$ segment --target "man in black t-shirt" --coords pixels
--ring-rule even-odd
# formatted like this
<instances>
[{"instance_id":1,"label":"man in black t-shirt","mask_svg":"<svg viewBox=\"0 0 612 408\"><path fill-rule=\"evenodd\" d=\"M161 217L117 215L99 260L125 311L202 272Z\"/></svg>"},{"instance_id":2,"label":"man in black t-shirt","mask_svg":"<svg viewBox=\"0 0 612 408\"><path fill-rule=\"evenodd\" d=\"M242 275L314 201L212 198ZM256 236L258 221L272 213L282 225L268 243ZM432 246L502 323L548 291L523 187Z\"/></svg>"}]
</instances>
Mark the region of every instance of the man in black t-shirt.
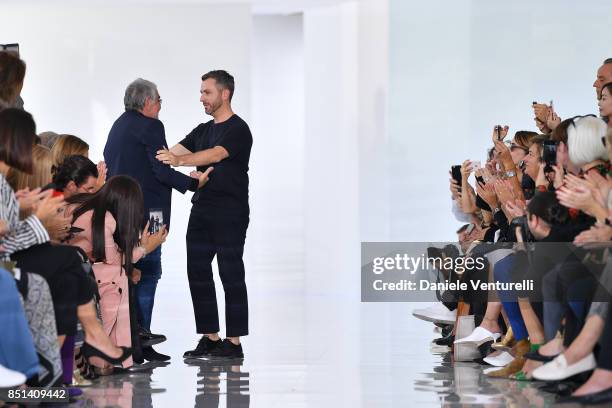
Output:
<instances>
[{"instance_id":1,"label":"man in black t-shirt","mask_svg":"<svg viewBox=\"0 0 612 408\"><path fill-rule=\"evenodd\" d=\"M210 178L204 187L197 190L192 199L193 204L187 231L187 270L195 317L197 333L203 335L195 349L185 352L184 358L202 358L213 357L244 358L239 338L248 334L248 306L244 264L242 259L249 218L248 187L249 183L248 168L252 139L248 124L232 111L231 102L234 90L234 78L225 71L212 71L202 76L200 93L206 114L211 115L214 120L198 125L180 143L168 150L164 149L157 152L157 159L173 166L197 166L197 171L192 173L192 178L206 173ZM222 341L219 336L219 322L212 268L212 261L215 254L225 294L226 339Z\"/></svg>"}]
</instances>

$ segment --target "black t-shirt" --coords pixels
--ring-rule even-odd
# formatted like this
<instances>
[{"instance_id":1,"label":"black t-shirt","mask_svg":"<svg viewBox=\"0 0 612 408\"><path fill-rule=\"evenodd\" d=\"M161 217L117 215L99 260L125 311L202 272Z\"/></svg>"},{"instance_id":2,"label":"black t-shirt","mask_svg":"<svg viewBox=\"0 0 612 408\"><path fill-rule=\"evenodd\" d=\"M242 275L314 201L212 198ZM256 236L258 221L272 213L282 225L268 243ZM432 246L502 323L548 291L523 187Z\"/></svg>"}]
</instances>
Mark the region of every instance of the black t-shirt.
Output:
<instances>
[{"instance_id":1,"label":"black t-shirt","mask_svg":"<svg viewBox=\"0 0 612 408\"><path fill-rule=\"evenodd\" d=\"M250 153L253 141L251 133L247 123L235 114L226 121L214 124L214 120L198 125L179 143L193 153L219 146L225 148L229 154L227 158L218 163L212 165L214 168L206 185L195 193L192 199L194 206L209 208L219 214L244 215L248 216L249 212L248 195L249 180L248 175ZM197 166L198 171L204 172L209 166Z\"/></svg>"}]
</instances>

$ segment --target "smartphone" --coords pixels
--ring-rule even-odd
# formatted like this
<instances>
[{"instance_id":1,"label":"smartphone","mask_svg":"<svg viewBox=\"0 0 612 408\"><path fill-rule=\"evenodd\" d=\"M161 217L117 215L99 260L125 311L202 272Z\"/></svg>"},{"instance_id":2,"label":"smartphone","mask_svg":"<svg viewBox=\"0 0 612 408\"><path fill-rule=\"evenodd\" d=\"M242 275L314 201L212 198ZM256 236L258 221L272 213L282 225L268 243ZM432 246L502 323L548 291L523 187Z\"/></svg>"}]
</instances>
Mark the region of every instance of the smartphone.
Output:
<instances>
[{"instance_id":1,"label":"smartphone","mask_svg":"<svg viewBox=\"0 0 612 408\"><path fill-rule=\"evenodd\" d=\"M557 147L556 142L550 140L546 140L543 144L542 159L545 162L547 166L552 166L556 165Z\"/></svg>"},{"instance_id":2,"label":"smartphone","mask_svg":"<svg viewBox=\"0 0 612 408\"><path fill-rule=\"evenodd\" d=\"M442 250L440 248L432 247L428 247L427 250L427 254L428 258L444 258Z\"/></svg>"},{"instance_id":3,"label":"smartphone","mask_svg":"<svg viewBox=\"0 0 612 408\"><path fill-rule=\"evenodd\" d=\"M461 166L462 165L453 165L451 168L451 173L453 178L457 183L460 187L462 185Z\"/></svg>"},{"instance_id":4,"label":"smartphone","mask_svg":"<svg viewBox=\"0 0 612 408\"><path fill-rule=\"evenodd\" d=\"M149 210L149 233L152 234L158 233L164 224L163 213L162 209L155 208Z\"/></svg>"},{"instance_id":5,"label":"smartphone","mask_svg":"<svg viewBox=\"0 0 612 408\"><path fill-rule=\"evenodd\" d=\"M471 225L470 223L466 230L466 234L470 234L473 230L475 228L475 224L472 223Z\"/></svg>"},{"instance_id":6,"label":"smartphone","mask_svg":"<svg viewBox=\"0 0 612 408\"><path fill-rule=\"evenodd\" d=\"M495 126L495 130L497 134L497 140L500 141L502 140L501 135L501 127L502 126L499 125Z\"/></svg>"}]
</instances>

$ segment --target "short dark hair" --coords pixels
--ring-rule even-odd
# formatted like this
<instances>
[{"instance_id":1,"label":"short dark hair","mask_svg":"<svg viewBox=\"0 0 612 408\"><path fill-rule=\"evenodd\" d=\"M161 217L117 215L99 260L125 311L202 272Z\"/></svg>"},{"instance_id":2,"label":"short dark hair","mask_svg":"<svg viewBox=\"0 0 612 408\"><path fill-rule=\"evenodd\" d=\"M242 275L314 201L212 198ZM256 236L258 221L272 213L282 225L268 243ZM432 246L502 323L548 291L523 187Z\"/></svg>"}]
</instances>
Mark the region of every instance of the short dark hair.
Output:
<instances>
[{"instance_id":1,"label":"short dark hair","mask_svg":"<svg viewBox=\"0 0 612 408\"><path fill-rule=\"evenodd\" d=\"M608 58L604 60L603 65L609 64L612 63L612 58Z\"/></svg>"},{"instance_id":2,"label":"short dark hair","mask_svg":"<svg viewBox=\"0 0 612 408\"><path fill-rule=\"evenodd\" d=\"M16 53L9 51L0 51L0 99L9 104L13 104L19 94L18 87L24 80L26 69L25 63L18 57Z\"/></svg>"},{"instance_id":3,"label":"short dark hair","mask_svg":"<svg viewBox=\"0 0 612 408\"><path fill-rule=\"evenodd\" d=\"M537 192L532 198L527 205L527 211L529 218L533 215L543 220L549 224L562 224L568 221L569 215L568 209L560 204L554 192L545 191L547 192Z\"/></svg>"},{"instance_id":4,"label":"short dark hair","mask_svg":"<svg viewBox=\"0 0 612 408\"><path fill-rule=\"evenodd\" d=\"M8 108L0 111L0 160L9 166L23 172L31 174L33 169L32 152L36 137L36 125L31 114L23 110L15 108Z\"/></svg>"},{"instance_id":5,"label":"short dark hair","mask_svg":"<svg viewBox=\"0 0 612 408\"><path fill-rule=\"evenodd\" d=\"M58 166L53 166L52 170L53 176L53 182L56 188L63 190L71 180L79 187L86 182L89 177L98 177L98 170L96 165L91 160L84 156L80 155L73 155L68 157Z\"/></svg>"},{"instance_id":6,"label":"short dark hair","mask_svg":"<svg viewBox=\"0 0 612 408\"><path fill-rule=\"evenodd\" d=\"M235 85L234 77L225 70L214 70L205 74L201 77L202 81L209 79L214 79L218 87L222 89L227 89L230 91L230 95L229 100L231 101L234 93Z\"/></svg>"}]
</instances>

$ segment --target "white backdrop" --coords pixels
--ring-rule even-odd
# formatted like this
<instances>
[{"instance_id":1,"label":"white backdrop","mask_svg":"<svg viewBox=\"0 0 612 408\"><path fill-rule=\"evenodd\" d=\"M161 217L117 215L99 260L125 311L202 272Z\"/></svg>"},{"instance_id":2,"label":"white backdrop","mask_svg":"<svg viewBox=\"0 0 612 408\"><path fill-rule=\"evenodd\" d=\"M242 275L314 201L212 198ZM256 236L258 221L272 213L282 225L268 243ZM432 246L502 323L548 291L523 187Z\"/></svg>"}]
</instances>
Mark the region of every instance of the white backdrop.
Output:
<instances>
[{"instance_id":1,"label":"white backdrop","mask_svg":"<svg viewBox=\"0 0 612 408\"><path fill-rule=\"evenodd\" d=\"M39 132L49 130L61 133L72 133L90 143L90 159L100 161L108 132L115 119L124 111L123 98L125 87L139 76L157 83L163 101L160 119L164 122L168 144L174 145L198 124L208 120L199 101L200 76L210 69L225 68L235 76L236 88L233 105L236 112L249 122L250 116L251 11L248 5L193 5L149 4L145 7L129 4L76 3L72 2L37 3L4 2L1 7L0 43L19 42L22 58L27 62L27 72L22 94L26 109L34 115ZM172 230L164 249L164 266L170 263L183 273L186 265L184 239L189 211L191 192L184 195L174 192ZM181 284L186 285L186 277L182 276Z\"/></svg>"},{"instance_id":2,"label":"white backdrop","mask_svg":"<svg viewBox=\"0 0 612 408\"><path fill-rule=\"evenodd\" d=\"M454 240L457 223L450 213L447 173L451 164L460 164L465 158L484 160L492 128L497 123L509 124L512 130L535 130L530 107L532 101L548 102L552 99L559 114L564 117L597 112L595 93L591 86L597 69L605 58L612 57L611 27L612 3L600 0L587 2L561 1L520 1L506 2L478 0L428 3L399 0L391 0L389 121L392 240Z\"/></svg>"}]
</instances>

